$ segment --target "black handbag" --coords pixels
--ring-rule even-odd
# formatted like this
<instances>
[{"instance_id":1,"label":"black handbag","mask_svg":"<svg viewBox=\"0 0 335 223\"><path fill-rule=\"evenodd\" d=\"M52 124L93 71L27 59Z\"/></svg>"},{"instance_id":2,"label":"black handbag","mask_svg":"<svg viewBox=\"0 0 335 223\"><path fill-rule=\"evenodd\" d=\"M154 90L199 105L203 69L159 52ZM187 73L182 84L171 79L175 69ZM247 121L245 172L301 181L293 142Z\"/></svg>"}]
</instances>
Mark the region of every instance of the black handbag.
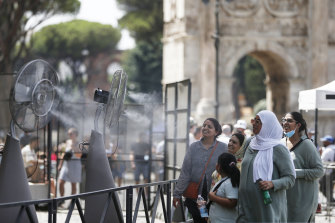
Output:
<instances>
[{"instance_id":1,"label":"black handbag","mask_svg":"<svg viewBox=\"0 0 335 223\"><path fill-rule=\"evenodd\" d=\"M213 191L215 191L220 187L222 183L228 179L228 178L227 176L224 180L220 180L222 181L220 182L214 187ZM208 211L209 212L211 204L212 204L212 200L210 200L206 205L206 207Z\"/></svg>"}]
</instances>

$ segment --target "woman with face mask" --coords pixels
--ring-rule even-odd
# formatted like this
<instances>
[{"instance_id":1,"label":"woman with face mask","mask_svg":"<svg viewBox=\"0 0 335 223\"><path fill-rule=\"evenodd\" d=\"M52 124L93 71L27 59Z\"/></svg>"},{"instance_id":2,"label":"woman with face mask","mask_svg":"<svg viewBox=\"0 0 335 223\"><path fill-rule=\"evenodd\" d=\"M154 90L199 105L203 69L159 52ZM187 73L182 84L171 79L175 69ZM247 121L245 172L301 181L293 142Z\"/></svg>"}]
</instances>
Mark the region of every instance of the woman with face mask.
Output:
<instances>
[{"instance_id":1,"label":"woman with face mask","mask_svg":"<svg viewBox=\"0 0 335 223\"><path fill-rule=\"evenodd\" d=\"M287 190L288 218L286 222L314 222L315 214L318 203L318 178L322 177L324 173L321 159L312 141L307 138L307 127L306 122L303 117L299 112L289 112L281 119L284 135L284 141L289 150L295 166L296 178L294 186Z\"/></svg>"}]
</instances>

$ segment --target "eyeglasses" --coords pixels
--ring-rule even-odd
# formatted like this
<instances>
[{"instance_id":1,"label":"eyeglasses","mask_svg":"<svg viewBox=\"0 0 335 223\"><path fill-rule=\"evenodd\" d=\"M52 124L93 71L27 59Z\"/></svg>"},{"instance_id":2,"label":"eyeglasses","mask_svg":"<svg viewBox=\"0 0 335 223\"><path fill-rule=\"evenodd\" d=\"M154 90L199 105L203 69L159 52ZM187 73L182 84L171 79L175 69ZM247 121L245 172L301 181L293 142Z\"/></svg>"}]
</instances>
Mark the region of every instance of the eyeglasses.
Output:
<instances>
[{"instance_id":1,"label":"eyeglasses","mask_svg":"<svg viewBox=\"0 0 335 223\"><path fill-rule=\"evenodd\" d=\"M251 120L252 125L253 124L257 124L258 125L262 124L261 120L256 118L252 119Z\"/></svg>"},{"instance_id":2,"label":"eyeglasses","mask_svg":"<svg viewBox=\"0 0 335 223\"><path fill-rule=\"evenodd\" d=\"M288 119L282 118L281 121L282 125L283 124L286 122L290 123L297 122L293 119Z\"/></svg>"}]
</instances>

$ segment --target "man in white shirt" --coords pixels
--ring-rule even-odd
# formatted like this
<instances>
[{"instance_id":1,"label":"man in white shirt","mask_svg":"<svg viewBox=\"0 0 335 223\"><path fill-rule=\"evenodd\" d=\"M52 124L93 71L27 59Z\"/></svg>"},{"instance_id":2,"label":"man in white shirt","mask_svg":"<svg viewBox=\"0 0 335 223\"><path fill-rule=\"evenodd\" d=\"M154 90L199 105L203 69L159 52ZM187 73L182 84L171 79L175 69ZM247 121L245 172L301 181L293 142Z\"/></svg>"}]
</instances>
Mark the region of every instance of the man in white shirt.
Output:
<instances>
[{"instance_id":1,"label":"man in white shirt","mask_svg":"<svg viewBox=\"0 0 335 223\"><path fill-rule=\"evenodd\" d=\"M37 156L35 152L35 149L38 148L38 137L36 136L32 136L30 139L30 143L22 148L21 151L25 169L28 177L29 177L35 172L37 163Z\"/></svg>"},{"instance_id":2,"label":"man in white shirt","mask_svg":"<svg viewBox=\"0 0 335 223\"><path fill-rule=\"evenodd\" d=\"M333 180L335 180L335 171L331 169L326 169L325 175L320 179L320 189L324 196L327 197L327 201L330 202L335 202L335 201L332 195L333 195ZM321 156L322 161L324 164L328 164L334 162L335 160L335 152L334 137L330 136L331 135L327 135L322 138L319 140L323 143L324 149ZM329 184L329 195L327 192L327 184Z\"/></svg>"},{"instance_id":3,"label":"man in white shirt","mask_svg":"<svg viewBox=\"0 0 335 223\"><path fill-rule=\"evenodd\" d=\"M245 120L238 120L234 126L234 133L236 133L237 132L242 134L245 135L245 131L247 127L247 124Z\"/></svg>"},{"instance_id":4,"label":"man in white shirt","mask_svg":"<svg viewBox=\"0 0 335 223\"><path fill-rule=\"evenodd\" d=\"M231 125L224 124L222 127L222 134L216 138L218 139L216 140L226 143L228 145L230 138L232 134L232 130L230 126Z\"/></svg>"}]
</instances>

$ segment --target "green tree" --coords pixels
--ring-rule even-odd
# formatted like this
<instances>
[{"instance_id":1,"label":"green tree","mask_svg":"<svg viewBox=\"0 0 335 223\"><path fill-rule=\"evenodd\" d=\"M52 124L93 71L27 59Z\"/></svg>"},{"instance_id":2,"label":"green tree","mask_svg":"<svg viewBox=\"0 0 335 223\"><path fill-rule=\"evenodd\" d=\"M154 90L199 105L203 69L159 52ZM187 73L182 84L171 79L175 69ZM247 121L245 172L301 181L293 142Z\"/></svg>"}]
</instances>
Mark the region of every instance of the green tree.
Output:
<instances>
[{"instance_id":1,"label":"green tree","mask_svg":"<svg viewBox=\"0 0 335 223\"><path fill-rule=\"evenodd\" d=\"M54 61L55 65L62 60L66 61L71 68L73 77L71 82L80 88L83 88L83 78L79 68L83 64L85 56L86 57L88 53L90 58L94 58L98 54L103 52L110 53L114 50L121 37L121 33L119 29L115 28L110 25L104 25L99 23L82 20L73 20L73 21L47 26L34 34L31 39L32 46L31 51L33 55L51 59Z\"/></svg>"},{"instance_id":2,"label":"green tree","mask_svg":"<svg viewBox=\"0 0 335 223\"><path fill-rule=\"evenodd\" d=\"M114 50L121 37L120 30L115 28L110 25L104 25L99 23L82 20L74 20L72 21L48 26L35 33L32 37L32 46L31 53L44 57L59 59L63 59L69 57L73 59L81 59L83 56L83 50L87 50L93 56L102 51L106 52Z\"/></svg>"},{"instance_id":3,"label":"green tree","mask_svg":"<svg viewBox=\"0 0 335 223\"><path fill-rule=\"evenodd\" d=\"M162 45L161 41L163 29L163 0L145 0L141 1L133 0L117 0L126 13L119 21L120 26L129 30L131 34L135 39L137 47L126 54L123 65L129 76L129 86L136 91L147 93L153 92L153 91L161 93L162 89L161 87L162 71Z\"/></svg>"},{"instance_id":4,"label":"green tree","mask_svg":"<svg viewBox=\"0 0 335 223\"><path fill-rule=\"evenodd\" d=\"M158 38L162 37L163 27L163 0L144 0L140 1L136 0L117 0L121 7L126 13L119 21L120 26L129 30L131 34L135 39L137 41L143 40L148 42L150 41L154 41Z\"/></svg>"},{"instance_id":5,"label":"green tree","mask_svg":"<svg viewBox=\"0 0 335 223\"><path fill-rule=\"evenodd\" d=\"M136 48L126 53L124 59L124 68L128 74L129 83L128 85L130 89L139 92L161 92L161 88L162 56L161 50L162 44L158 41L150 43L143 41L138 41Z\"/></svg>"},{"instance_id":6,"label":"green tree","mask_svg":"<svg viewBox=\"0 0 335 223\"><path fill-rule=\"evenodd\" d=\"M78 12L80 7L80 0L0 0L0 79L0 87L1 91L0 96L0 107L4 109L0 109L0 128L7 130L9 127L10 115L8 107L8 101L10 89L13 77L12 72L18 70L15 66L19 58L29 50L26 44L29 34L40 24L45 20L56 14L60 14L69 13L73 14Z\"/></svg>"},{"instance_id":7,"label":"green tree","mask_svg":"<svg viewBox=\"0 0 335 223\"><path fill-rule=\"evenodd\" d=\"M265 73L263 68L259 62L251 56L244 56L239 62L235 69L234 73L236 77L236 90L235 94L241 94L245 95L248 106L254 106L257 102L266 97L265 82L264 84L265 78Z\"/></svg>"},{"instance_id":8,"label":"green tree","mask_svg":"<svg viewBox=\"0 0 335 223\"><path fill-rule=\"evenodd\" d=\"M265 82L265 73L262 66L261 65L257 60L250 56L245 57L247 58L244 64L245 76L245 93L247 101L250 106L254 106L259 100L266 98L266 90L264 80Z\"/></svg>"},{"instance_id":9,"label":"green tree","mask_svg":"<svg viewBox=\"0 0 335 223\"><path fill-rule=\"evenodd\" d=\"M26 51L27 51L26 42L28 35L34 28L48 18L54 15L64 13L78 13L80 6L79 0L5 0L0 2L0 72L11 72L15 61ZM39 19L33 23L30 20L35 16L39 16ZM26 24L32 24L34 25L29 26Z\"/></svg>"}]
</instances>

